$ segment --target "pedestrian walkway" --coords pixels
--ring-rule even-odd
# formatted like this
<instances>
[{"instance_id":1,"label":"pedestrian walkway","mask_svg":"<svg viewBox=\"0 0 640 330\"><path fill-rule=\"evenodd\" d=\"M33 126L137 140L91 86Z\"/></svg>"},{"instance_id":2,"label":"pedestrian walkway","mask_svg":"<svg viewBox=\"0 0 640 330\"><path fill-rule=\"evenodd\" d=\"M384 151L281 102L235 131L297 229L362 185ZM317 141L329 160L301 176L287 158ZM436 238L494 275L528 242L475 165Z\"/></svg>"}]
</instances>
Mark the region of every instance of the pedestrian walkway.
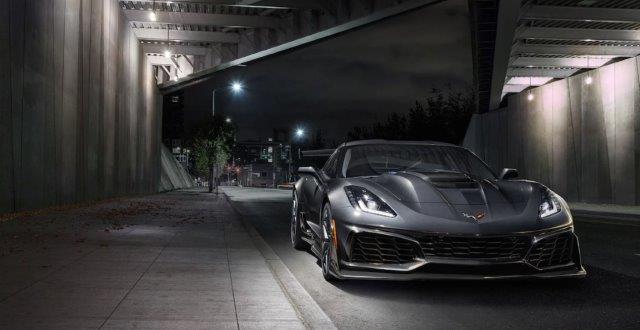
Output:
<instances>
[{"instance_id":1,"label":"pedestrian walkway","mask_svg":"<svg viewBox=\"0 0 640 330\"><path fill-rule=\"evenodd\" d=\"M578 203L570 203L570 208L574 216L580 218L589 218L605 220L633 221L640 222L640 206L624 205L602 204Z\"/></svg>"},{"instance_id":2,"label":"pedestrian walkway","mask_svg":"<svg viewBox=\"0 0 640 330\"><path fill-rule=\"evenodd\" d=\"M0 328L35 327L48 328L224 328L305 328L304 324L244 226L223 195L209 194L195 189L148 196L114 200L89 206L44 212L1 220L0 227Z\"/></svg>"}]
</instances>

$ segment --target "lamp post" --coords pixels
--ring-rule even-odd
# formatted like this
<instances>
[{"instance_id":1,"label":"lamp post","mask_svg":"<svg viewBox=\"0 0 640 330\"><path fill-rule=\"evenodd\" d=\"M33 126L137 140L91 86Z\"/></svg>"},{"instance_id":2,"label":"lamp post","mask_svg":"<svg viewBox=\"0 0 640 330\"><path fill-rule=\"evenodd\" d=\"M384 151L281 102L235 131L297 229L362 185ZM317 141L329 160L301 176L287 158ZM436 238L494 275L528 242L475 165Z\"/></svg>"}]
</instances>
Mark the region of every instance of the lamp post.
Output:
<instances>
[{"instance_id":1,"label":"lamp post","mask_svg":"<svg viewBox=\"0 0 640 330\"><path fill-rule=\"evenodd\" d=\"M216 95L216 91L223 89L231 89L236 95L242 91L243 87L242 83L238 81L234 81L232 84L224 87L217 88L212 90L212 120L215 116ZM211 176L210 181L211 186L214 182L214 177L217 177L217 169L212 169L210 175ZM232 119L226 118L225 122L230 123ZM218 187L216 183L216 194ZM228 179L229 181L229 176Z\"/></svg>"},{"instance_id":2,"label":"lamp post","mask_svg":"<svg viewBox=\"0 0 640 330\"><path fill-rule=\"evenodd\" d=\"M291 167L291 163L293 162L292 151L291 149L293 149L294 145L297 146L298 162L301 158L301 150L300 145L299 143L293 144L293 142L289 150L289 155L290 159L289 164L289 174L291 178L293 175ZM298 142L302 141L303 138L305 134L305 130L303 128L299 127L295 130L294 136L297 141L298 139Z\"/></svg>"}]
</instances>

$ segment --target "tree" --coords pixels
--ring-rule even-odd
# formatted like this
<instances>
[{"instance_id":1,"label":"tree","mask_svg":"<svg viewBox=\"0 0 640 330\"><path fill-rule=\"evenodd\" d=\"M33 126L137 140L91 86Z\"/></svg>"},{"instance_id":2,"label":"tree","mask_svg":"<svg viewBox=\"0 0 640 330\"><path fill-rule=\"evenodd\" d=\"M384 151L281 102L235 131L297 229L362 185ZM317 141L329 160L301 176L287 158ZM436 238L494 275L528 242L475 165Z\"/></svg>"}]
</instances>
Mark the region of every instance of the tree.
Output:
<instances>
[{"instance_id":1,"label":"tree","mask_svg":"<svg viewBox=\"0 0 640 330\"><path fill-rule=\"evenodd\" d=\"M354 127L347 135L347 140L371 139L378 138L393 140L431 140L447 142L458 144L462 141L468 124L474 109L474 94L471 90L463 92L455 92L450 87L446 90L433 88L428 96L422 101L416 101L413 107L409 109L408 113L399 113L395 112L388 115L385 121L375 123L369 127Z\"/></svg>"},{"instance_id":2,"label":"tree","mask_svg":"<svg viewBox=\"0 0 640 330\"><path fill-rule=\"evenodd\" d=\"M209 192L213 191L215 180L221 172L230 156L232 147L235 139L235 129L231 123L227 123L223 117L216 115L211 122L200 128L195 135L193 144L196 166L196 170L202 175L208 178L209 184Z\"/></svg>"}]
</instances>

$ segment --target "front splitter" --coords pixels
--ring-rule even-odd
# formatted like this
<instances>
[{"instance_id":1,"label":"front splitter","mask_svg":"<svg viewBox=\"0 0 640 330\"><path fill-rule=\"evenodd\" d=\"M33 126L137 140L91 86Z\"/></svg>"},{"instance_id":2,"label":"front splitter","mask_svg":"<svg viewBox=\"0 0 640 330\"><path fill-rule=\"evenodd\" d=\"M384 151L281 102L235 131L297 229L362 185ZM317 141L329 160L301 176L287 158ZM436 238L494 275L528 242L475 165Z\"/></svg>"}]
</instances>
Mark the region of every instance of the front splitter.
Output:
<instances>
[{"instance_id":1,"label":"front splitter","mask_svg":"<svg viewBox=\"0 0 640 330\"><path fill-rule=\"evenodd\" d=\"M573 269L552 271L528 274L489 275L467 274L426 273L393 273L347 270L342 270L338 273L334 272L335 276L341 279L376 280L409 281L422 280L507 280L530 279L543 279L580 278L585 277L587 273L583 267L578 270Z\"/></svg>"}]
</instances>

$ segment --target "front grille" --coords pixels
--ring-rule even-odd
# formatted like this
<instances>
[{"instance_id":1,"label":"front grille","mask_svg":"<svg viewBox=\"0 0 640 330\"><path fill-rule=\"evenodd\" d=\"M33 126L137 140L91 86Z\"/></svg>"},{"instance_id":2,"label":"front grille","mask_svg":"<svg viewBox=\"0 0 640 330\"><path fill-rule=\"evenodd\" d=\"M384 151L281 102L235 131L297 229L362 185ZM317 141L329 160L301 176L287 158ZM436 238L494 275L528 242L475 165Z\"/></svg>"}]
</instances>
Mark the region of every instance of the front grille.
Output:
<instances>
[{"instance_id":1,"label":"front grille","mask_svg":"<svg viewBox=\"0 0 640 330\"><path fill-rule=\"evenodd\" d=\"M457 258L472 259L483 259L495 261L513 261L523 259L529 247L530 238L523 236L474 237L438 236L424 236L419 239L423 254L426 258L431 257Z\"/></svg>"},{"instance_id":2,"label":"front grille","mask_svg":"<svg viewBox=\"0 0 640 330\"><path fill-rule=\"evenodd\" d=\"M569 264L572 258L573 236L572 232L568 232L545 238L536 243L532 248L527 259L530 264L535 267L541 269Z\"/></svg>"},{"instance_id":3,"label":"front grille","mask_svg":"<svg viewBox=\"0 0 640 330\"><path fill-rule=\"evenodd\" d=\"M397 237L370 233L360 233L355 235L352 242L351 257L351 262L366 263L376 263L397 264L413 262L418 253L418 247L414 242Z\"/></svg>"}]
</instances>

